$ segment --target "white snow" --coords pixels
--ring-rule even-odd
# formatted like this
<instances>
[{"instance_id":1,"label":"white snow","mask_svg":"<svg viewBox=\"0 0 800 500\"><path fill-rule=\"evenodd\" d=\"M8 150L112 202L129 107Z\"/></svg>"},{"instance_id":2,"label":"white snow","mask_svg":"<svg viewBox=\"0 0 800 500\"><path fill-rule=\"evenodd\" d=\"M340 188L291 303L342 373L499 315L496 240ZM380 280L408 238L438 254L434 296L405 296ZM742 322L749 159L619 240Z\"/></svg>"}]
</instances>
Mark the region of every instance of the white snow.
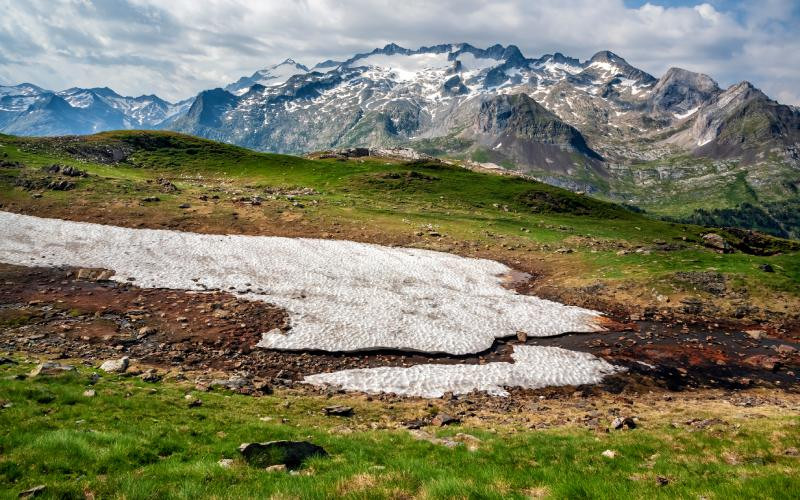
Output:
<instances>
[{"instance_id":1,"label":"white snow","mask_svg":"<svg viewBox=\"0 0 800 500\"><path fill-rule=\"evenodd\" d=\"M514 346L513 363L495 362L482 365L460 365L426 364L409 367L383 367L347 370L306 376L304 382L318 386L328 385L346 390L370 393L392 393L400 395L433 398L442 397L445 393L464 394L473 391L483 391L495 396L508 396L507 387L518 387L532 389L550 386L593 384L601 382L604 377L624 370L590 354L571 351L556 347L530 346Z\"/></svg>"},{"instance_id":2,"label":"white snow","mask_svg":"<svg viewBox=\"0 0 800 500\"><path fill-rule=\"evenodd\" d=\"M124 283L131 276L139 287L201 290L205 287L242 292L241 297L275 304L288 310L292 326L287 334L265 333L259 345L267 348L348 351L384 348L463 354L478 352L489 348L496 338L511 336L522 330L530 336L553 336L561 333L602 330L597 312L515 293L501 285L501 276L510 274L511 268L497 262L417 249L394 248L346 241L231 235L207 235L166 230L135 229L50 219L0 212L0 262L22 265L96 267L116 270L115 279Z\"/></svg>"},{"instance_id":3,"label":"white snow","mask_svg":"<svg viewBox=\"0 0 800 500\"><path fill-rule=\"evenodd\" d=\"M696 107L691 109L682 114L676 113L674 113L674 117L678 119L683 119L688 117L692 115L699 110L699 106Z\"/></svg>"},{"instance_id":4,"label":"white snow","mask_svg":"<svg viewBox=\"0 0 800 500\"><path fill-rule=\"evenodd\" d=\"M354 67L363 66L382 68L388 70L395 74L396 81L410 81L418 78L418 74L431 70L443 70L453 65L448 59L448 54L444 53L438 54L429 54L423 53L410 55L398 54L389 55L381 54L374 54L367 57L356 60L350 65Z\"/></svg>"}]
</instances>

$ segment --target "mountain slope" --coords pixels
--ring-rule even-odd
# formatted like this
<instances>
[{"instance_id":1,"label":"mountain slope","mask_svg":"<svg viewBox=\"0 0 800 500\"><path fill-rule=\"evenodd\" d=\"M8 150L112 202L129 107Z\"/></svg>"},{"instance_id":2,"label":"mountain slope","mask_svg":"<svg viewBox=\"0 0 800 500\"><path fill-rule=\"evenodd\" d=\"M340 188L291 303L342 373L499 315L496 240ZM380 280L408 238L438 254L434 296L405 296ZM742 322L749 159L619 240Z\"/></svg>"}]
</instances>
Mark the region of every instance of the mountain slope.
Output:
<instances>
[{"instance_id":1,"label":"mountain slope","mask_svg":"<svg viewBox=\"0 0 800 500\"><path fill-rule=\"evenodd\" d=\"M483 49L461 42L409 49L392 44L339 61L324 61L310 68L290 59L258 71L222 88L204 91L194 99L172 105L152 96L124 98L107 89L72 89L57 93L70 107L49 100L53 93L31 85L0 87L0 130L22 134L83 133L110 128L156 128L180 131L264 151L296 153L356 146L409 146L465 164L527 174L556 185L639 206L657 214L678 217L690 216L695 209L735 209L744 202L766 211L769 204L797 200L800 186L800 141L798 108L777 104L747 82L723 89L709 76L674 67L658 78L632 65L619 55L604 49L584 62L557 52L529 59L515 46L494 45Z\"/></svg>"},{"instance_id":2,"label":"mountain slope","mask_svg":"<svg viewBox=\"0 0 800 500\"><path fill-rule=\"evenodd\" d=\"M0 131L13 134L46 136L68 134L90 134L105 130L143 128L155 128L176 114L185 112L190 102L170 103L154 95L131 97L122 96L107 87L86 89L72 88L57 92L46 90L31 84L21 84L14 86L0 86Z\"/></svg>"}]
</instances>

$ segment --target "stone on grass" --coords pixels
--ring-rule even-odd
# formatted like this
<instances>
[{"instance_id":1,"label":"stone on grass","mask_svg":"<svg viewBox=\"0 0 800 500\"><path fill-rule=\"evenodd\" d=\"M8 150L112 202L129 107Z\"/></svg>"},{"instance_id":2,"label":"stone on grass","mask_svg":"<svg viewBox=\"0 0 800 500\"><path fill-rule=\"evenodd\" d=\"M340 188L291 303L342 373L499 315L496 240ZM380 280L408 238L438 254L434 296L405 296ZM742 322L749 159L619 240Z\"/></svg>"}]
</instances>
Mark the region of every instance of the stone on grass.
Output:
<instances>
[{"instance_id":1,"label":"stone on grass","mask_svg":"<svg viewBox=\"0 0 800 500\"><path fill-rule=\"evenodd\" d=\"M611 424L611 429L619 430L625 428L632 429L636 428L636 424L633 418L629 417L616 417Z\"/></svg>"},{"instance_id":2,"label":"stone on grass","mask_svg":"<svg viewBox=\"0 0 800 500\"><path fill-rule=\"evenodd\" d=\"M222 459L217 462L220 467L225 468L230 468L232 467L234 462L233 459L232 459L224 458L226 459Z\"/></svg>"},{"instance_id":3,"label":"stone on grass","mask_svg":"<svg viewBox=\"0 0 800 500\"><path fill-rule=\"evenodd\" d=\"M50 376L63 374L69 372L75 372L75 367L70 365L66 365L54 362L46 362L38 365L29 375L30 377L43 376Z\"/></svg>"},{"instance_id":4,"label":"stone on grass","mask_svg":"<svg viewBox=\"0 0 800 500\"><path fill-rule=\"evenodd\" d=\"M161 381L161 375L158 374L157 370L151 368L147 370L138 377L145 382L155 383Z\"/></svg>"},{"instance_id":5,"label":"stone on grass","mask_svg":"<svg viewBox=\"0 0 800 500\"><path fill-rule=\"evenodd\" d=\"M431 424L439 427L454 424L460 423L460 419L447 414L442 413L438 414L432 419Z\"/></svg>"},{"instance_id":6,"label":"stone on grass","mask_svg":"<svg viewBox=\"0 0 800 500\"><path fill-rule=\"evenodd\" d=\"M265 468L266 472L284 472L287 470L287 466L283 464L279 464L275 465L272 465Z\"/></svg>"},{"instance_id":7,"label":"stone on grass","mask_svg":"<svg viewBox=\"0 0 800 500\"><path fill-rule=\"evenodd\" d=\"M127 369L129 365L129 358L126 356L121 358L112 360L108 360L102 363L99 368L104 371L110 373L124 373Z\"/></svg>"},{"instance_id":8,"label":"stone on grass","mask_svg":"<svg viewBox=\"0 0 800 500\"><path fill-rule=\"evenodd\" d=\"M29 498L37 496L43 493L46 489L46 485L38 485L23 491L18 494L18 498Z\"/></svg>"},{"instance_id":9,"label":"stone on grass","mask_svg":"<svg viewBox=\"0 0 800 500\"><path fill-rule=\"evenodd\" d=\"M330 416L351 416L353 413L353 408L348 406L333 405L335 406L330 406L323 408L324 414Z\"/></svg>"},{"instance_id":10,"label":"stone on grass","mask_svg":"<svg viewBox=\"0 0 800 500\"><path fill-rule=\"evenodd\" d=\"M244 443L240 445L239 450L249 465L264 468L276 465L283 465L290 469L297 469L307 459L314 456L325 457L329 455L322 447L306 441L288 441L283 440L260 443Z\"/></svg>"},{"instance_id":11,"label":"stone on grass","mask_svg":"<svg viewBox=\"0 0 800 500\"><path fill-rule=\"evenodd\" d=\"M617 454L615 451L611 450L606 450L600 454L603 455L601 456L611 459L616 458Z\"/></svg>"},{"instance_id":12,"label":"stone on grass","mask_svg":"<svg viewBox=\"0 0 800 500\"><path fill-rule=\"evenodd\" d=\"M83 394L84 397L95 397L96 395L96 391L92 389L91 389L84 391Z\"/></svg>"},{"instance_id":13,"label":"stone on grass","mask_svg":"<svg viewBox=\"0 0 800 500\"><path fill-rule=\"evenodd\" d=\"M237 376L231 376L228 380L220 379L211 380L210 387L222 387L234 391L238 390L251 385L252 381L248 378Z\"/></svg>"}]
</instances>

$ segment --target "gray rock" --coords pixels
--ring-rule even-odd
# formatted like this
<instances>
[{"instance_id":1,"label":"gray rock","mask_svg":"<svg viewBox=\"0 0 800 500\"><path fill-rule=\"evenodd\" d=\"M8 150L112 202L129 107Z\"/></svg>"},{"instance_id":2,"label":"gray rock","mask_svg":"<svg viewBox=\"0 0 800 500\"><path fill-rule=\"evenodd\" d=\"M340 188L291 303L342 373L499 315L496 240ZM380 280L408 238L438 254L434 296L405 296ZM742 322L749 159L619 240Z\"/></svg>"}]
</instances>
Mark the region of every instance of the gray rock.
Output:
<instances>
[{"instance_id":1,"label":"gray rock","mask_svg":"<svg viewBox=\"0 0 800 500\"><path fill-rule=\"evenodd\" d=\"M633 418L629 417L616 417L611 424L611 428L616 430L620 430L624 428L632 429L636 428L636 424Z\"/></svg>"},{"instance_id":2,"label":"gray rock","mask_svg":"<svg viewBox=\"0 0 800 500\"><path fill-rule=\"evenodd\" d=\"M18 494L18 498L29 498L37 496L45 492L46 488L46 485L38 485L23 491Z\"/></svg>"},{"instance_id":3,"label":"gray rock","mask_svg":"<svg viewBox=\"0 0 800 500\"><path fill-rule=\"evenodd\" d=\"M75 367L70 365L66 365L54 362L46 362L38 365L29 375L31 377L60 375L69 372L75 372Z\"/></svg>"},{"instance_id":4,"label":"gray rock","mask_svg":"<svg viewBox=\"0 0 800 500\"><path fill-rule=\"evenodd\" d=\"M124 373L127 369L129 365L129 358L127 356L114 360L108 360L102 363L99 368L105 372L114 373Z\"/></svg>"},{"instance_id":5,"label":"gray rock","mask_svg":"<svg viewBox=\"0 0 800 500\"><path fill-rule=\"evenodd\" d=\"M231 376L228 380L220 379L211 380L210 387L221 387L226 388L232 391L235 391L252 385L252 381L248 378L243 377L239 376Z\"/></svg>"},{"instance_id":6,"label":"gray rock","mask_svg":"<svg viewBox=\"0 0 800 500\"><path fill-rule=\"evenodd\" d=\"M447 414L442 413L438 414L432 419L431 424L437 426L443 426L460 423L460 419Z\"/></svg>"},{"instance_id":7,"label":"gray rock","mask_svg":"<svg viewBox=\"0 0 800 500\"><path fill-rule=\"evenodd\" d=\"M344 406L334 405L335 406L330 406L323 408L324 414L330 416L351 416L353 413L353 408L348 406Z\"/></svg>"},{"instance_id":8,"label":"gray rock","mask_svg":"<svg viewBox=\"0 0 800 500\"><path fill-rule=\"evenodd\" d=\"M283 465L290 469L299 468L305 460L311 457L325 457L329 455L322 447L306 441L272 441L263 443L244 443L240 445L239 450L248 464L262 468L277 465Z\"/></svg>"}]
</instances>

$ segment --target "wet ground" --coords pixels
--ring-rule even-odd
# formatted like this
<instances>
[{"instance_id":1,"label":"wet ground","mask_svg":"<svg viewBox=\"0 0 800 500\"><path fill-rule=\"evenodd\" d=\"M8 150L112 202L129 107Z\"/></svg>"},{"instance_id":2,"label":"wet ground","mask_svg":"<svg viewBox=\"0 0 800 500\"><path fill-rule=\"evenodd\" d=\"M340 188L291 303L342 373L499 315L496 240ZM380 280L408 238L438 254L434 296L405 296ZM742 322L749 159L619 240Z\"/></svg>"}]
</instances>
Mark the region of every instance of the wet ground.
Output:
<instances>
[{"instance_id":1,"label":"wet ground","mask_svg":"<svg viewBox=\"0 0 800 500\"><path fill-rule=\"evenodd\" d=\"M797 390L800 386L800 345L797 332L762 329L757 325L670 320L629 322L624 316L608 322L609 331L589 334L567 334L555 337L500 339L486 352L465 356L430 355L388 351L362 353L292 352L268 351L254 347L263 332L276 328L288 329L286 312L267 304L242 300L229 293L137 288L136 284L105 281L101 270L23 267L0 264L0 351L40 354L56 358L82 358L91 362L126 355L142 363L166 369L197 372L247 372L270 383L291 383L309 374L357 367L404 366L425 363L481 363L509 360L514 344L555 346L588 352L629 369L627 374L609 379L603 388L613 392L631 383L674 390L701 387L734 389L761 386ZM523 273L509 278L510 287L531 277Z\"/></svg>"}]
</instances>

